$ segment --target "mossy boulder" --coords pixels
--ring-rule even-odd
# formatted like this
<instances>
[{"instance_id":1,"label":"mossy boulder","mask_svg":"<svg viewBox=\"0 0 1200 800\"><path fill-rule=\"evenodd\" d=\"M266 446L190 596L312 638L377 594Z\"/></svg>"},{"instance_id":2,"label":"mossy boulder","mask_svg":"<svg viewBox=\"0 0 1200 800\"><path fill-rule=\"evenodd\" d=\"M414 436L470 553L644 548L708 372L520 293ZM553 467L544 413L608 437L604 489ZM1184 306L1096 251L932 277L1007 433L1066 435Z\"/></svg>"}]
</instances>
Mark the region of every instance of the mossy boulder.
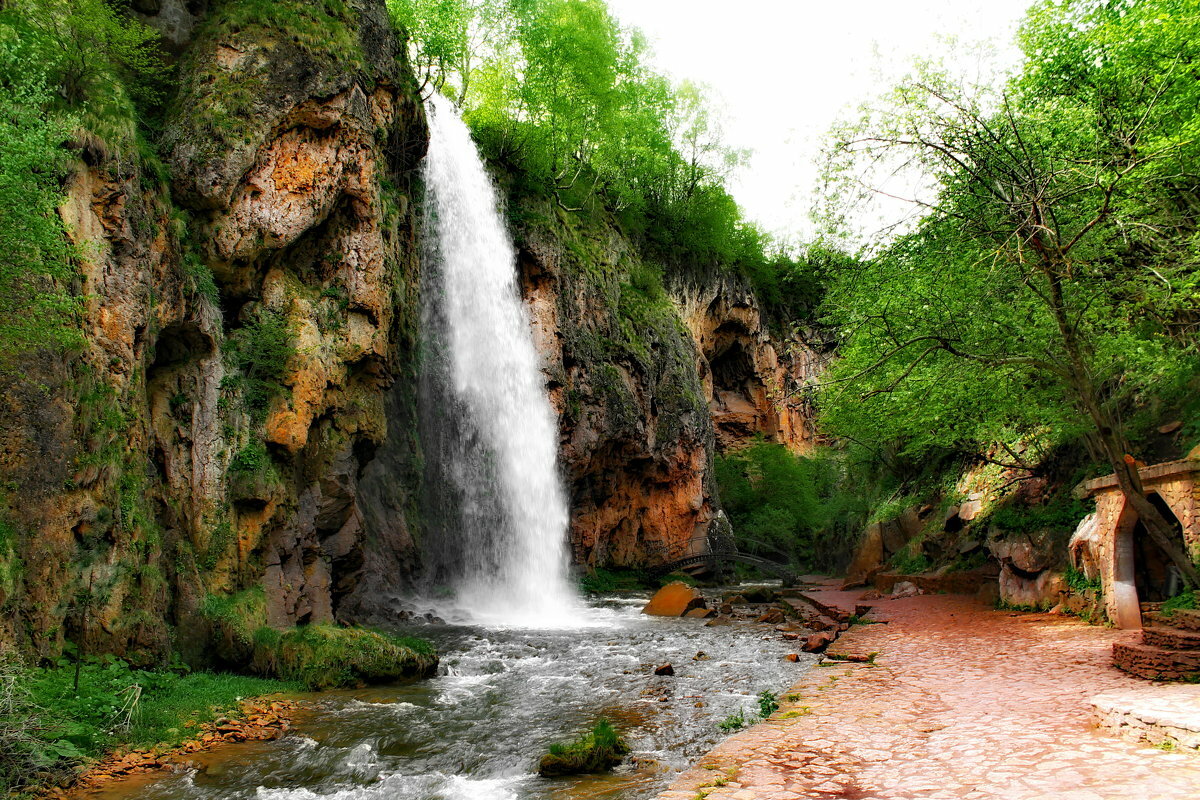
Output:
<instances>
[{"instance_id":1,"label":"mossy boulder","mask_svg":"<svg viewBox=\"0 0 1200 800\"><path fill-rule=\"evenodd\" d=\"M297 627L282 632L262 628L255 634L255 664L283 679L302 683L314 690L390 682L404 678L427 677L437 671L438 657L430 642L413 637L398 637L372 629L320 624Z\"/></svg>"},{"instance_id":2,"label":"mossy boulder","mask_svg":"<svg viewBox=\"0 0 1200 800\"><path fill-rule=\"evenodd\" d=\"M626 742L606 719L601 719L592 730L571 743L551 745L549 752L540 761L538 771L541 776L546 777L596 773L606 771L618 765L630 751Z\"/></svg>"}]
</instances>

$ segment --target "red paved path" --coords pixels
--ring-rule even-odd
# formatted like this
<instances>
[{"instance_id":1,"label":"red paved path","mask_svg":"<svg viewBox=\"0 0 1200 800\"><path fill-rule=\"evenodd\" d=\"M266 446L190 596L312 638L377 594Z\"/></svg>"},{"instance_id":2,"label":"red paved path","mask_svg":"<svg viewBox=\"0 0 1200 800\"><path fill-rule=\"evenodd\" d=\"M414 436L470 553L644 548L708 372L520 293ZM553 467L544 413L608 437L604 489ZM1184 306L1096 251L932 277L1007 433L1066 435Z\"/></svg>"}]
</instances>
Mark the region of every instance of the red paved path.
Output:
<instances>
[{"instance_id":1,"label":"red paved path","mask_svg":"<svg viewBox=\"0 0 1200 800\"><path fill-rule=\"evenodd\" d=\"M1148 686L1110 667L1111 643L1132 634L1090 626L1072 618L991 610L971 597L936 595L875 602L873 617L890 623L855 627L830 648L833 653L878 654L876 666L847 664L810 670L771 720L728 739L659 796L659 800L768 800L800 798L844 798L848 800L931 800L964 798L1026 800L1200 800L1200 754L1162 751L1094 729L1087 698L1104 690ZM846 607L862 593L818 592L818 596Z\"/></svg>"}]
</instances>

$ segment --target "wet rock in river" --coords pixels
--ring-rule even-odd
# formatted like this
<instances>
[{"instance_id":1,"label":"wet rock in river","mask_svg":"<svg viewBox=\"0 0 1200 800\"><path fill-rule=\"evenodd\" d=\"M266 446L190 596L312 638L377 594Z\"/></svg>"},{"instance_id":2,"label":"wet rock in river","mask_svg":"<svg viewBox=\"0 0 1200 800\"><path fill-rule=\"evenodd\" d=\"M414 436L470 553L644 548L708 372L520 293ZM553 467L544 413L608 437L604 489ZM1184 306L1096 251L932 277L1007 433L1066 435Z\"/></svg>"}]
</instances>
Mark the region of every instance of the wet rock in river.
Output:
<instances>
[{"instance_id":1,"label":"wet rock in river","mask_svg":"<svg viewBox=\"0 0 1200 800\"><path fill-rule=\"evenodd\" d=\"M661 588L642 609L643 614L659 616L681 616L694 609L707 607L701 591L677 580Z\"/></svg>"}]
</instances>

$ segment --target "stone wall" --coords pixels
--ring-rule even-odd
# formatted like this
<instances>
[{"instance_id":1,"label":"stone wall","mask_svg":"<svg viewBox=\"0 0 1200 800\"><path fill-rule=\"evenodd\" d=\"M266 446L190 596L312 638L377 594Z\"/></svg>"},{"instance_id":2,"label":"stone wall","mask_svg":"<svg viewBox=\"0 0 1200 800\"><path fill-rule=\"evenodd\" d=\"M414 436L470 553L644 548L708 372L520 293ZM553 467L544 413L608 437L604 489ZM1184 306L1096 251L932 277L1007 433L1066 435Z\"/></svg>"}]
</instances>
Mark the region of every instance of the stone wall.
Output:
<instances>
[{"instance_id":1,"label":"stone wall","mask_svg":"<svg viewBox=\"0 0 1200 800\"><path fill-rule=\"evenodd\" d=\"M1134 531L1139 519L1117 484L1115 475L1084 482L1080 492L1095 499L1096 509L1094 520L1080 527L1071 543L1073 564L1091 578L1100 577L1103 586L1105 607L1108 618L1121 628L1141 628L1141 613L1134 573ZM1197 480L1200 469L1200 461L1186 459L1142 468L1139 472L1146 492L1158 494L1181 523L1185 546L1194 561L1200 557L1200 485Z\"/></svg>"}]
</instances>

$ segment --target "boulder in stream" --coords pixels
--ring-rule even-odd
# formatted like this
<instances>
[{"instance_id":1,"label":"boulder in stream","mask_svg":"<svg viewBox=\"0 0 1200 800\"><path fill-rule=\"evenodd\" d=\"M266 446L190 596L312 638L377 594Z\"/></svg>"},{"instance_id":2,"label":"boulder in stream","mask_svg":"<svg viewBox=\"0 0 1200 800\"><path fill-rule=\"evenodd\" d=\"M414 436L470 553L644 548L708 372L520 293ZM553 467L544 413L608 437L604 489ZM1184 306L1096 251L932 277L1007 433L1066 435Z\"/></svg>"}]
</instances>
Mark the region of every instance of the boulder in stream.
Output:
<instances>
[{"instance_id":1,"label":"boulder in stream","mask_svg":"<svg viewBox=\"0 0 1200 800\"><path fill-rule=\"evenodd\" d=\"M706 603L702 594L699 590L680 581L675 581L661 588L642 609L642 613L649 615L679 617L694 609L707 607Z\"/></svg>"}]
</instances>

